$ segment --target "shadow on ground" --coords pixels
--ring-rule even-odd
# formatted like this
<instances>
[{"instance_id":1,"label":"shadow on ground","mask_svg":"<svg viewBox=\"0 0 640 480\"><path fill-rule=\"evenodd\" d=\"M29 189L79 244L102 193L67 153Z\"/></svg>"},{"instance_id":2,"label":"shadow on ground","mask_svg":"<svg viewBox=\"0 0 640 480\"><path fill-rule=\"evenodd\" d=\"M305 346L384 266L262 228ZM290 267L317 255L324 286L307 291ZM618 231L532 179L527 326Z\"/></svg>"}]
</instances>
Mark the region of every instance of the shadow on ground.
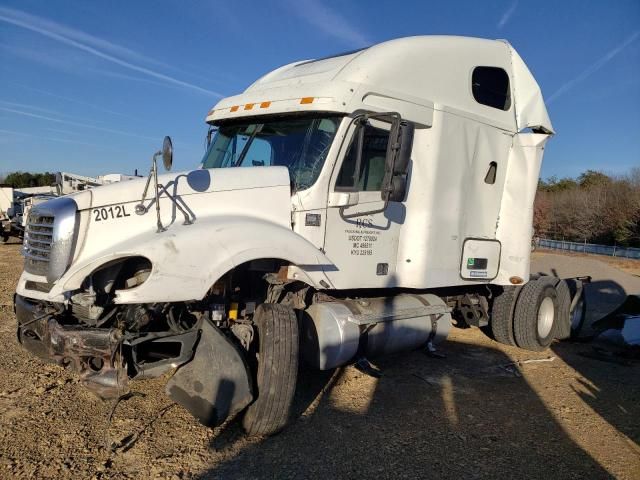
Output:
<instances>
[{"instance_id":1,"label":"shadow on ground","mask_svg":"<svg viewBox=\"0 0 640 480\"><path fill-rule=\"evenodd\" d=\"M513 361L498 349L450 341L446 346L447 360L437 360L416 352L386 358L377 364L384 372L382 379L374 380L351 368L336 371L332 374L303 371L296 405L298 413L316 399L315 412L304 415L280 434L249 446L239 455L202 474L199 478L264 478L267 471L281 478L609 478L609 473L570 439L523 377L515 375L503 367ZM213 439L211 448L218 450L226 448L241 436L238 426L232 425L231 429ZM349 382L360 382L359 389L337 388Z\"/></svg>"},{"instance_id":2,"label":"shadow on ground","mask_svg":"<svg viewBox=\"0 0 640 480\"><path fill-rule=\"evenodd\" d=\"M611 473L575 442L557 421L555 415L513 365L513 360L493 343L468 343L465 335L453 335L460 340L446 342L443 347L448 357L443 360L433 359L417 351L382 359L377 364L385 373L379 380L368 377L351 367L326 373L302 370L296 401L296 421L279 435L255 443L201 475L201 479L228 478L262 478L274 475L281 478L612 478ZM569 385L578 398L570 396L568 403L582 401L633 443L640 439L640 405L637 364L628 367L587 359L579 354L590 345L564 342L554 344L551 351L579 373L576 377L557 376L558 385L546 384L543 388ZM597 280L587 287L588 325L623 302L628 292L614 280ZM236 423L213 439L210 447L218 452L228 450L243 437ZM529 355L539 359L552 352ZM618 454L624 464L628 451ZM559 407L573 409L575 404ZM560 367L547 363L549 369Z\"/></svg>"}]
</instances>

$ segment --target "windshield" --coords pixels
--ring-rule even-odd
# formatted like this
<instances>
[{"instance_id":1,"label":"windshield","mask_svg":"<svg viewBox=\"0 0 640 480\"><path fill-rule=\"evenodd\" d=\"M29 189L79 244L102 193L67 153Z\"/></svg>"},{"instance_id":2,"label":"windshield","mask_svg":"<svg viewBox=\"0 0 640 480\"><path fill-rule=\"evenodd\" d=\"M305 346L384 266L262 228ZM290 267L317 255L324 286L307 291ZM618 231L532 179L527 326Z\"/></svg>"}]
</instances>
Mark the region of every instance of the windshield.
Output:
<instances>
[{"instance_id":1,"label":"windshield","mask_svg":"<svg viewBox=\"0 0 640 480\"><path fill-rule=\"evenodd\" d=\"M202 161L202 168L218 168L264 166L286 166L289 170L290 177L294 191L300 190L310 187L316 180L321 170L341 119L341 115L318 114L313 116L279 117L267 117L224 124L219 127Z\"/></svg>"}]
</instances>

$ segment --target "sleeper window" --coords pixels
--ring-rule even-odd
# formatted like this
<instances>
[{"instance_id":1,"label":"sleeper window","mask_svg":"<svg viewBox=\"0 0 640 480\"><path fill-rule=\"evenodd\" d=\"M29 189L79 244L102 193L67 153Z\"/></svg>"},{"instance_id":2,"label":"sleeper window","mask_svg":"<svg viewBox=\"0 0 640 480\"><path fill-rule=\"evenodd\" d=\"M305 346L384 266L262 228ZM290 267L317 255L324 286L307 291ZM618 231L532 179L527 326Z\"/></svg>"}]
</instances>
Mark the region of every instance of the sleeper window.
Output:
<instances>
[{"instance_id":1,"label":"sleeper window","mask_svg":"<svg viewBox=\"0 0 640 480\"><path fill-rule=\"evenodd\" d=\"M506 111L510 109L511 103L509 78L507 73L502 68L481 66L474 69L472 76L472 92L475 99L478 103L502 110Z\"/></svg>"},{"instance_id":2,"label":"sleeper window","mask_svg":"<svg viewBox=\"0 0 640 480\"><path fill-rule=\"evenodd\" d=\"M335 186L340 189L363 191L381 191L384 174L386 154L389 137L389 131L384 129L374 127L367 124L364 131L363 148L359 176L355 178L355 168L357 159L358 141L358 132L354 135L347 154L344 160Z\"/></svg>"}]
</instances>

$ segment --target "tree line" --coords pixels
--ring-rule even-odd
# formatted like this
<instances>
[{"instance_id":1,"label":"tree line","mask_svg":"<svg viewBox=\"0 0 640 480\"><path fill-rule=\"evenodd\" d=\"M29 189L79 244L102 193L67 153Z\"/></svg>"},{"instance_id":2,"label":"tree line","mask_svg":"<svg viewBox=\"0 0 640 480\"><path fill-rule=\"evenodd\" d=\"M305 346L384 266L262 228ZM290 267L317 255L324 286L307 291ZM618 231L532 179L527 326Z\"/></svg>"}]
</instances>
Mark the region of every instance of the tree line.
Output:
<instances>
[{"instance_id":1,"label":"tree line","mask_svg":"<svg viewBox=\"0 0 640 480\"><path fill-rule=\"evenodd\" d=\"M595 170L587 170L576 178L560 178L552 177L546 180L539 180L534 209L534 229L537 236L581 242L640 247L640 168L633 168L627 175L611 176ZM18 188L48 186L55 184L55 174L50 172L34 173L17 171L7 174L0 182Z\"/></svg>"},{"instance_id":2,"label":"tree line","mask_svg":"<svg viewBox=\"0 0 640 480\"><path fill-rule=\"evenodd\" d=\"M571 241L635 247L640 247L640 168L633 168L627 175L611 176L595 170L588 170L575 178L565 178L559 179L555 177L539 181L534 208L534 229L537 236Z\"/></svg>"},{"instance_id":3,"label":"tree line","mask_svg":"<svg viewBox=\"0 0 640 480\"><path fill-rule=\"evenodd\" d=\"M15 188L21 188L45 186L50 186L55 184L55 173L46 172L42 173L34 173L18 171L7 174L4 178L0 178L0 183L11 185Z\"/></svg>"}]
</instances>

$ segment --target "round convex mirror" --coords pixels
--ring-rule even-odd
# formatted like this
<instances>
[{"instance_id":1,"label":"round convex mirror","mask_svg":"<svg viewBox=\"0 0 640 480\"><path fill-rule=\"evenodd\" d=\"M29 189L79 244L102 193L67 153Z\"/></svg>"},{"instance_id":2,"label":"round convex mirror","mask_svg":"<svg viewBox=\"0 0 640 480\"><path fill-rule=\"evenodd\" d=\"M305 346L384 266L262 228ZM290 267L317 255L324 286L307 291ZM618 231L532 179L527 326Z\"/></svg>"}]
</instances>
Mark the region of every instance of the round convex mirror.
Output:
<instances>
[{"instance_id":1,"label":"round convex mirror","mask_svg":"<svg viewBox=\"0 0 640 480\"><path fill-rule=\"evenodd\" d=\"M162 156L164 167L167 171L170 171L172 166L173 150L171 138L169 136L165 136L163 143L162 152Z\"/></svg>"}]
</instances>

